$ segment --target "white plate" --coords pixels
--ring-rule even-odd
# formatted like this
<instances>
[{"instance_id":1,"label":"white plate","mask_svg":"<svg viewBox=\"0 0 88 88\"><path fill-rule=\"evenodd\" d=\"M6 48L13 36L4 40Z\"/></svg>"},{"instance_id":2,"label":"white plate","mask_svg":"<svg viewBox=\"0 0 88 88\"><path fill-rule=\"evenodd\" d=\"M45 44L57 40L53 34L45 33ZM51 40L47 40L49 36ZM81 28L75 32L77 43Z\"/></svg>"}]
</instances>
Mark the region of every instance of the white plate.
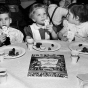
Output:
<instances>
[{"instance_id":1,"label":"white plate","mask_svg":"<svg viewBox=\"0 0 88 88\"><path fill-rule=\"evenodd\" d=\"M34 41L33 49L40 51L55 51L59 49L60 49L61 45L58 43L48 40L43 40L35 42ZM41 43L43 44L39 47L41 48L37 48L36 46L36 43Z\"/></svg>"},{"instance_id":2,"label":"white plate","mask_svg":"<svg viewBox=\"0 0 88 88\"><path fill-rule=\"evenodd\" d=\"M88 54L88 52L82 52L82 50L84 47L88 48L88 43L86 42L76 42L69 45L70 50L75 50L79 51L79 54Z\"/></svg>"},{"instance_id":3,"label":"white plate","mask_svg":"<svg viewBox=\"0 0 88 88\"><path fill-rule=\"evenodd\" d=\"M12 59L20 57L25 54L25 49L21 47L15 46L3 46L5 47L1 47L0 50L4 51L5 55L4 54L4 58L8 59ZM9 51L11 51L14 47L17 53L18 51L19 55L15 56L10 56L8 55Z\"/></svg>"}]
</instances>

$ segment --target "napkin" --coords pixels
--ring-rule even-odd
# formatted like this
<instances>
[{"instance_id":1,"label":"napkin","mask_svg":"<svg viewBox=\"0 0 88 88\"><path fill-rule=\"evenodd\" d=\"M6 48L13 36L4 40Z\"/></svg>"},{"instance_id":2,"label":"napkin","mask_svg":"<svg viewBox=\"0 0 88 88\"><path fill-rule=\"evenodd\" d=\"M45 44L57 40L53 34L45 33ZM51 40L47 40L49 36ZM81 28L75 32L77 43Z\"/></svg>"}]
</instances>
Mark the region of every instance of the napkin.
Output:
<instances>
[{"instance_id":1,"label":"napkin","mask_svg":"<svg viewBox=\"0 0 88 88\"><path fill-rule=\"evenodd\" d=\"M88 73L84 73L86 74L78 74L77 77L78 78L83 81L88 81Z\"/></svg>"}]
</instances>

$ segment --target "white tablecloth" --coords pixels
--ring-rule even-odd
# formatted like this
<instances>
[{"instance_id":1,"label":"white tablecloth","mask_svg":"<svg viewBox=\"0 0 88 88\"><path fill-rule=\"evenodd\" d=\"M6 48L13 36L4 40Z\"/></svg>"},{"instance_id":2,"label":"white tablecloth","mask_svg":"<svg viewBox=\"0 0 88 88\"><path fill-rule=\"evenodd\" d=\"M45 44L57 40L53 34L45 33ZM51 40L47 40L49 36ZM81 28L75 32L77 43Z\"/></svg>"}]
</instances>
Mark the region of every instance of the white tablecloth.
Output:
<instances>
[{"instance_id":1,"label":"white tablecloth","mask_svg":"<svg viewBox=\"0 0 88 88\"><path fill-rule=\"evenodd\" d=\"M80 59L78 60L77 64L72 64L71 62L70 51L68 47L69 45L69 43L65 42L56 41L52 41L55 42L60 43L62 47L61 48L60 50L53 52L49 52L48 53L56 54L64 54L65 58L66 65L68 76L68 78L58 78L60 77L54 78L45 78L33 77L35 78L31 77L28 77L27 75L29 67L30 60L31 54L42 53L47 53L48 52L42 52L41 52L34 50L28 50L25 43L23 44L15 44L18 46L24 47L26 50L25 56L24 54L22 57L14 59L5 59L3 63L0 63L0 66L6 68L7 68L7 72L10 74L13 79L10 80L14 80L13 83L14 82L13 86L14 85L17 83L18 84L14 87L10 87L13 88L79 88L79 81L77 77L76 78L77 74L82 73L87 73L88 71L88 56L86 55L87 56L83 55L80 55ZM0 87L1 88L11 88L9 87ZM8 76L7 82L9 81L9 77ZM8 86L9 86L9 83L5 84ZM19 87L19 85L21 86L25 86L23 87ZM10 82L12 83L12 81Z\"/></svg>"}]
</instances>

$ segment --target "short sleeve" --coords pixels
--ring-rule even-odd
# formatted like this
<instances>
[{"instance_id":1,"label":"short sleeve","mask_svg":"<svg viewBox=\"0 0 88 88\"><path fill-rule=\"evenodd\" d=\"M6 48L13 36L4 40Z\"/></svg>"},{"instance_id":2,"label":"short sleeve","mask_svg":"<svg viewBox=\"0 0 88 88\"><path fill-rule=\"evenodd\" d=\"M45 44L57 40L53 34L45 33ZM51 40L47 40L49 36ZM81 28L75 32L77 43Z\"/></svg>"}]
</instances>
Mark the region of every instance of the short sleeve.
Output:
<instances>
[{"instance_id":1,"label":"short sleeve","mask_svg":"<svg viewBox=\"0 0 88 88\"><path fill-rule=\"evenodd\" d=\"M26 36L29 36L33 38L33 36L30 26L24 28L24 32Z\"/></svg>"}]
</instances>

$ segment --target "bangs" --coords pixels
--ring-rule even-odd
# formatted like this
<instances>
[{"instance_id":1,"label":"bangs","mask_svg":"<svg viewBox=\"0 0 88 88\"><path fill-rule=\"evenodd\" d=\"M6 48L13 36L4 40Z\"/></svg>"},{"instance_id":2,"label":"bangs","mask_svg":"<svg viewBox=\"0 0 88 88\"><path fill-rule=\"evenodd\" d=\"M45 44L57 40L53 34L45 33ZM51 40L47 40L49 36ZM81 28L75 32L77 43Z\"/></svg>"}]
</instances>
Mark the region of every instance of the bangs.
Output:
<instances>
[{"instance_id":1,"label":"bangs","mask_svg":"<svg viewBox=\"0 0 88 88\"><path fill-rule=\"evenodd\" d=\"M43 9L41 8L45 9L46 13L47 11L47 6L40 4L36 4L32 6L29 12L29 17L32 18L37 10L38 9Z\"/></svg>"}]
</instances>

